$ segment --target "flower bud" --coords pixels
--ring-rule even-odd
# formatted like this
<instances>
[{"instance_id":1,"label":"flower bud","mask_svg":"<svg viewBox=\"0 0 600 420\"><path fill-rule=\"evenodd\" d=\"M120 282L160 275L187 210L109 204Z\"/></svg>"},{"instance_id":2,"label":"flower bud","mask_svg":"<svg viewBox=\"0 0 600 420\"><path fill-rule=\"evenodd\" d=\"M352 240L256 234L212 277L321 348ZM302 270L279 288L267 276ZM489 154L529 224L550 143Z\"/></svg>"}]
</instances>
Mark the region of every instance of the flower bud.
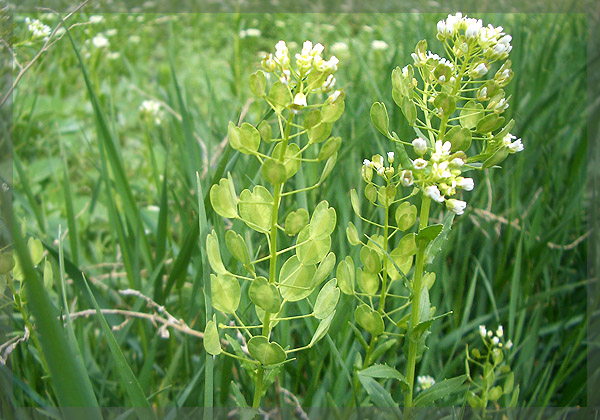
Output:
<instances>
[{"instance_id":1,"label":"flower bud","mask_svg":"<svg viewBox=\"0 0 600 420\"><path fill-rule=\"evenodd\" d=\"M427 142L423 139L419 137L419 138L414 139L412 142L413 147L416 153L421 156L425 154L427 150Z\"/></svg>"},{"instance_id":2,"label":"flower bud","mask_svg":"<svg viewBox=\"0 0 600 420\"><path fill-rule=\"evenodd\" d=\"M306 97L304 93L299 92L299 93L296 94L294 98L293 104L298 107L305 107L307 106L307 102Z\"/></svg>"},{"instance_id":3,"label":"flower bud","mask_svg":"<svg viewBox=\"0 0 600 420\"><path fill-rule=\"evenodd\" d=\"M446 207L451 211L458 215L462 215L463 214L467 204L465 201L454 199L450 199L446 200Z\"/></svg>"},{"instance_id":4,"label":"flower bud","mask_svg":"<svg viewBox=\"0 0 600 420\"><path fill-rule=\"evenodd\" d=\"M406 187L413 185L414 181L414 179L412 171L408 170L403 170L400 175L400 181L403 186Z\"/></svg>"},{"instance_id":5,"label":"flower bud","mask_svg":"<svg viewBox=\"0 0 600 420\"><path fill-rule=\"evenodd\" d=\"M394 152L388 152L387 154L388 162L391 164L393 164L394 160Z\"/></svg>"}]
</instances>

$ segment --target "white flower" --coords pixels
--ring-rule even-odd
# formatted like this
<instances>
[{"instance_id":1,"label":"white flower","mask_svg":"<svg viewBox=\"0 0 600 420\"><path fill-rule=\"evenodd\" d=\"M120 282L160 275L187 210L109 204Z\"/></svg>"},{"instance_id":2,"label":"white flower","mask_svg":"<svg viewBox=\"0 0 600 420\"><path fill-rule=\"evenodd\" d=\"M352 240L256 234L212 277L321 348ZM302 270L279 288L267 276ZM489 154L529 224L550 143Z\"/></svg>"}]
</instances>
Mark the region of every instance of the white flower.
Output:
<instances>
[{"instance_id":1,"label":"white flower","mask_svg":"<svg viewBox=\"0 0 600 420\"><path fill-rule=\"evenodd\" d=\"M289 66L289 52L286 44L285 41L281 40L275 46L276 50L275 55L275 61L285 69Z\"/></svg>"},{"instance_id":2,"label":"white flower","mask_svg":"<svg viewBox=\"0 0 600 420\"><path fill-rule=\"evenodd\" d=\"M342 54L348 51L349 49L348 45L344 42L334 42L336 43L332 44L330 48L331 52L338 54Z\"/></svg>"},{"instance_id":3,"label":"white flower","mask_svg":"<svg viewBox=\"0 0 600 420\"><path fill-rule=\"evenodd\" d=\"M336 56L331 56L329 60L328 61L324 61L317 66L317 68L321 71L326 71L333 72L337 71L337 65L339 61Z\"/></svg>"},{"instance_id":4,"label":"white flower","mask_svg":"<svg viewBox=\"0 0 600 420\"><path fill-rule=\"evenodd\" d=\"M496 332L496 336L501 338L503 335L503 326L501 325L499 325Z\"/></svg>"},{"instance_id":5,"label":"white flower","mask_svg":"<svg viewBox=\"0 0 600 420\"><path fill-rule=\"evenodd\" d=\"M118 32L118 30L114 28L113 28L105 31L105 35L108 37L110 37L115 36Z\"/></svg>"},{"instance_id":6,"label":"white flower","mask_svg":"<svg viewBox=\"0 0 600 420\"><path fill-rule=\"evenodd\" d=\"M408 170L403 170L400 175L400 181L403 186L408 187L412 185L413 185L414 180L413 176L412 171Z\"/></svg>"},{"instance_id":7,"label":"white flower","mask_svg":"<svg viewBox=\"0 0 600 420\"><path fill-rule=\"evenodd\" d=\"M267 54L263 59L261 63L262 66L265 71L269 72L273 72L276 68L276 63L273 58L273 54Z\"/></svg>"},{"instance_id":8,"label":"white flower","mask_svg":"<svg viewBox=\"0 0 600 420\"><path fill-rule=\"evenodd\" d=\"M435 185L431 185L424 188L424 194L433 200L440 203L444 201L445 200L443 196L441 195L439 190L437 186Z\"/></svg>"},{"instance_id":9,"label":"white flower","mask_svg":"<svg viewBox=\"0 0 600 420\"><path fill-rule=\"evenodd\" d=\"M340 96L341 94L341 90L336 90L335 92L328 97L327 102L332 104L336 102Z\"/></svg>"},{"instance_id":10,"label":"white flower","mask_svg":"<svg viewBox=\"0 0 600 420\"><path fill-rule=\"evenodd\" d=\"M465 201L454 199L450 199L446 200L446 207L451 211L458 215L462 215L463 214L467 204Z\"/></svg>"},{"instance_id":11,"label":"white flower","mask_svg":"<svg viewBox=\"0 0 600 420\"><path fill-rule=\"evenodd\" d=\"M384 174L385 168L382 166L381 166L377 168L377 173L381 176L385 175Z\"/></svg>"},{"instance_id":12,"label":"white flower","mask_svg":"<svg viewBox=\"0 0 600 420\"><path fill-rule=\"evenodd\" d=\"M373 164L370 160L366 159L363 160L363 165L370 168L373 168L374 165Z\"/></svg>"},{"instance_id":13,"label":"white flower","mask_svg":"<svg viewBox=\"0 0 600 420\"><path fill-rule=\"evenodd\" d=\"M261 36L261 32L259 29L253 28L248 28L247 30L246 28L245 35L247 37L259 37Z\"/></svg>"},{"instance_id":14,"label":"white flower","mask_svg":"<svg viewBox=\"0 0 600 420\"><path fill-rule=\"evenodd\" d=\"M418 158L413 161L413 165L416 170L420 170L425 168L428 164L429 163L425 160L421 158Z\"/></svg>"},{"instance_id":15,"label":"white flower","mask_svg":"<svg viewBox=\"0 0 600 420\"><path fill-rule=\"evenodd\" d=\"M98 34L93 38L92 39L92 44L97 48L104 48L109 46L110 44L107 38L102 34Z\"/></svg>"},{"instance_id":16,"label":"white flower","mask_svg":"<svg viewBox=\"0 0 600 420\"><path fill-rule=\"evenodd\" d=\"M102 22L104 18L102 15L92 15L94 16L90 16L89 22L93 24L96 24Z\"/></svg>"},{"instance_id":17,"label":"white flower","mask_svg":"<svg viewBox=\"0 0 600 420\"><path fill-rule=\"evenodd\" d=\"M480 325L479 327L479 331L482 338L485 338L487 333L487 331L485 325Z\"/></svg>"},{"instance_id":18,"label":"white flower","mask_svg":"<svg viewBox=\"0 0 600 420\"><path fill-rule=\"evenodd\" d=\"M384 163L383 158L381 155L376 155L372 157L372 162L375 168L379 169L379 168L383 167Z\"/></svg>"},{"instance_id":19,"label":"white flower","mask_svg":"<svg viewBox=\"0 0 600 420\"><path fill-rule=\"evenodd\" d=\"M371 48L376 51L382 51L387 49L388 47L388 43L382 40L373 40L371 43Z\"/></svg>"},{"instance_id":20,"label":"white flower","mask_svg":"<svg viewBox=\"0 0 600 420\"><path fill-rule=\"evenodd\" d=\"M448 168L448 163L449 162L445 161L440 163L434 162L433 165L432 169L432 173L435 177L439 179L444 178L448 178L452 177L450 171L446 168Z\"/></svg>"},{"instance_id":21,"label":"white flower","mask_svg":"<svg viewBox=\"0 0 600 420\"><path fill-rule=\"evenodd\" d=\"M481 62L472 70L471 74L476 78L484 76L488 71L489 70L485 63Z\"/></svg>"},{"instance_id":22,"label":"white flower","mask_svg":"<svg viewBox=\"0 0 600 420\"><path fill-rule=\"evenodd\" d=\"M482 28L482 20L468 19L466 19L467 28L466 28L465 32L465 36L468 38L472 39L478 37Z\"/></svg>"},{"instance_id":23,"label":"white flower","mask_svg":"<svg viewBox=\"0 0 600 420\"><path fill-rule=\"evenodd\" d=\"M282 75L280 78L281 83L285 84L283 85L288 85L290 80L291 74L290 70L289 69L285 69L282 71Z\"/></svg>"},{"instance_id":24,"label":"white flower","mask_svg":"<svg viewBox=\"0 0 600 420\"><path fill-rule=\"evenodd\" d=\"M392 164L394 161L394 152L387 152L387 157L390 164Z\"/></svg>"},{"instance_id":25,"label":"white flower","mask_svg":"<svg viewBox=\"0 0 600 420\"><path fill-rule=\"evenodd\" d=\"M431 158L434 162L437 162L444 159L449 156L450 151L451 147L451 143L447 141L443 143L442 142L441 140L437 140L435 144L435 150Z\"/></svg>"},{"instance_id":26,"label":"white flower","mask_svg":"<svg viewBox=\"0 0 600 420\"><path fill-rule=\"evenodd\" d=\"M497 346L498 345L500 341L498 337L493 337L492 340L493 345Z\"/></svg>"},{"instance_id":27,"label":"white flower","mask_svg":"<svg viewBox=\"0 0 600 420\"><path fill-rule=\"evenodd\" d=\"M484 87L477 91L477 98L479 101L486 100L487 98L487 87L484 86Z\"/></svg>"},{"instance_id":28,"label":"white flower","mask_svg":"<svg viewBox=\"0 0 600 420\"><path fill-rule=\"evenodd\" d=\"M413 147L416 153L421 156L426 153L427 149L427 142L423 139L419 137L415 139L412 142Z\"/></svg>"},{"instance_id":29,"label":"white flower","mask_svg":"<svg viewBox=\"0 0 600 420\"><path fill-rule=\"evenodd\" d=\"M487 333L487 335L490 339L493 335L493 331L489 330Z\"/></svg>"},{"instance_id":30,"label":"white flower","mask_svg":"<svg viewBox=\"0 0 600 420\"><path fill-rule=\"evenodd\" d=\"M434 378L428 375L424 376L425 375L421 375L417 377L417 383L418 385L416 389L417 391L421 391L429 388L435 384L435 382Z\"/></svg>"},{"instance_id":31,"label":"white flower","mask_svg":"<svg viewBox=\"0 0 600 420\"><path fill-rule=\"evenodd\" d=\"M513 346L513 342L510 340L509 339L506 343L506 348L510 350Z\"/></svg>"},{"instance_id":32,"label":"white flower","mask_svg":"<svg viewBox=\"0 0 600 420\"><path fill-rule=\"evenodd\" d=\"M451 165L459 167L462 167L464 164L465 163L463 159L457 157L457 158L452 159L450 162Z\"/></svg>"},{"instance_id":33,"label":"white flower","mask_svg":"<svg viewBox=\"0 0 600 420\"><path fill-rule=\"evenodd\" d=\"M300 92L296 94L294 98L293 104L299 107L305 107L307 106L307 102L306 97L304 93L302 93Z\"/></svg>"},{"instance_id":34,"label":"white flower","mask_svg":"<svg viewBox=\"0 0 600 420\"><path fill-rule=\"evenodd\" d=\"M326 80L322 85L322 90L323 92L327 92L334 88L334 86L336 82L336 79L335 78L331 73Z\"/></svg>"},{"instance_id":35,"label":"white flower","mask_svg":"<svg viewBox=\"0 0 600 420\"><path fill-rule=\"evenodd\" d=\"M472 178L457 177L456 180L457 186L465 190L465 191L469 191L473 190L474 186L474 182Z\"/></svg>"},{"instance_id":36,"label":"white flower","mask_svg":"<svg viewBox=\"0 0 600 420\"><path fill-rule=\"evenodd\" d=\"M154 118L154 122L158 125L161 123L162 119L161 105L158 101L152 100L144 100L139 107L139 111L143 114Z\"/></svg>"},{"instance_id":37,"label":"white flower","mask_svg":"<svg viewBox=\"0 0 600 420\"><path fill-rule=\"evenodd\" d=\"M136 35L131 35L129 38L129 42L130 42L134 44L138 44L141 40L140 36Z\"/></svg>"},{"instance_id":38,"label":"white flower","mask_svg":"<svg viewBox=\"0 0 600 420\"><path fill-rule=\"evenodd\" d=\"M516 140L513 143L512 139L513 141L517 137L509 133L504 137L503 142L504 146L508 148L510 153L515 153L524 150L524 147L520 138Z\"/></svg>"}]
</instances>

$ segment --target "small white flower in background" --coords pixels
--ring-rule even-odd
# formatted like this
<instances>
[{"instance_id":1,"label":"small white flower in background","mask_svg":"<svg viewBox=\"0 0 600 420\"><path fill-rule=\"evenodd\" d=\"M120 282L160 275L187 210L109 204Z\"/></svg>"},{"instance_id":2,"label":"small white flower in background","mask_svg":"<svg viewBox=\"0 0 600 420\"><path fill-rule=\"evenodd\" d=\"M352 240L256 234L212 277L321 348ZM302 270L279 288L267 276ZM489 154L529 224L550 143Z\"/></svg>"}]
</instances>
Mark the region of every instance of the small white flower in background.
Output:
<instances>
[{"instance_id":1,"label":"small white flower in background","mask_svg":"<svg viewBox=\"0 0 600 420\"><path fill-rule=\"evenodd\" d=\"M403 186L406 187L413 185L414 179L412 171L408 170L403 170L401 173L400 177L400 181Z\"/></svg>"},{"instance_id":2,"label":"small white flower in background","mask_svg":"<svg viewBox=\"0 0 600 420\"><path fill-rule=\"evenodd\" d=\"M424 188L424 194L433 200L440 203L444 201L445 199L441 194L437 186L435 185L431 185Z\"/></svg>"},{"instance_id":3,"label":"small white flower in background","mask_svg":"<svg viewBox=\"0 0 600 420\"><path fill-rule=\"evenodd\" d=\"M417 377L417 385L416 389L417 391L421 391L427 389L431 387L435 384L435 382L434 378L428 375L421 375Z\"/></svg>"},{"instance_id":4,"label":"small white flower in background","mask_svg":"<svg viewBox=\"0 0 600 420\"><path fill-rule=\"evenodd\" d=\"M133 44L138 44L141 40L140 36L136 35L132 35L127 39Z\"/></svg>"},{"instance_id":5,"label":"small white flower in background","mask_svg":"<svg viewBox=\"0 0 600 420\"><path fill-rule=\"evenodd\" d=\"M493 337L492 339L492 343L494 346L498 346L499 342L500 344L500 339L497 337Z\"/></svg>"},{"instance_id":6,"label":"small white flower in background","mask_svg":"<svg viewBox=\"0 0 600 420\"><path fill-rule=\"evenodd\" d=\"M139 105L139 110L143 115L148 116L154 119L154 122L158 125L160 125L162 121L162 114L161 105L158 101L152 100L144 100L140 106Z\"/></svg>"},{"instance_id":7,"label":"small white flower in background","mask_svg":"<svg viewBox=\"0 0 600 420\"><path fill-rule=\"evenodd\" d=\"M243 38L250 37L260 37L262 32L258 29L254 28L249 28L245 30L241 30L239 33L239 37L243 39Z\"/></svg>"},{"instance_id":8,"label":"small white flower in background","mask_svg":"<svg viewBox=\"0 0 600 420\"><path fill-rule=\"evenodd\" d=\"M293 104L299 107L305 107L307 106L307 102L305 94L300 92L301 93L297 93L294 98Z\"/></svg>"},{"instance_id":9,"label":"small white flower in background","mask_svg":"<svg viewBox=\"0 0 600 420\"><path fill-rule=\"evenodd\" d=\"M349 49L348 45L344 42L335 42L335 43L331 45L330 50L335 54L342 54L349 51Z\"/></svg>"},{"instance_id":10,"label":"small white flower in background","mask_svg":"<svg viewBox=\"0 0 600 420\"><path fill-rule=\"evenodd\" d=\"M485 338L487 334L487 331L485 325L480 325L479 328L479 332L482 338Z\"/></svg>"},{"instance_id":11,"label":"small white flower in background","mask_svg":"<svg viewBox=\"0 0 600 420\"><path fill-rule=\"evenodd\" d=\"M414 168L417 170L420 170L425 168L428 164L429 163L425 160L421 158L418 158L413 161Z\"/></svg>"},{"instance_id":12,"label":"small white flower in background","mask_svg":"<svg viewBox=\"0 0 600 420\"><path fill-rule=\"evenodd\" d=\"M93 38L92 39L92 43L94 47L99 48L105 48L109 46L110 44L109 40L102 34L98 34Z\"/></svg>"},{"instance_id":13,"label":"small white flower in background","mask_svg":"<svg viewBox=\"0 0 600 420\"><path fill-rule=\"evenodd\" d=\"M391 165L394 161L394 156L395 156L394 152L387 152L387 155L388 161Z\"/></svg>"},{"instance_id":14,"label":"small white flower in background","mask_svg":"<svg viewBox=\"0 0 600 420\"><path fill-rule=\"evenodd\" d=\"M474 186L474 182L472 178L457 177L456 182L458 187L459 187L465 190L465 191L469 191L473 190Z\"/></svg>"},{"instance_id":15,"label":"small white flower in background","mask_svg":"<svg viewBox=\"0 0 600 420\"><path fill-rule=\"evenodd\" d=\"M92 15L94 16L90 16L89 22L93 24L96 24L102 22L104 18L102 15Z\"/></svg>"},{"instance_id":16,"label":"small white flower in background","mask_svg":"<svg viewBox=\"0 0 600 420\"><path fill-rule=\"evenodd\" d=\"M412 142L413 147L416 153L421 156L425 154L427 150L427 142L423 139L419 137L419 138L414 139Z\"/></svg>"},{"instance_id":17,"label":"small white flower in background","mask_svg":"<svg viewBox=\"0 0 600 420\"><path fill-rule=\"evenodd\" d=\"M505 347L510 350L513 346L513 342L510 340L509 339L506 343L506 346Z\"/></svg>"},{"instance_id":18,"label":"small white flower in background","mask_svg":"<svg viewBox=\"0 0 600 420\"><path fill-rule=\"evenodd\" d=\"M500 338L503 336L503 326L501 325L499 325L496 332L496 336Z\"/></svg>"},{"instance_id":19,"label":"small white flower in background","mask_svg":"<svg viewBox=\"0 0 600 420\"><path fill-rule=\"evenodd\" d=\"M106 56L108 60L115 60L119 58L120 57L120 53L118 52L108 52Z\"/></svg>"},{"instance_id":20,"label":"small white flower in background","mask_svg":"<svg viewBox=\"0 0 600 420\"><path fill-rule=\"evenodd\" d=\"M114 28L113 28L105 31L105 35L108 37L110 37L115 36L118 32L118 30Z\"/></svg>"},{"instance_id":21,"label":"small white flower in background","mask_svg":"<svg viewBox=\"0 0 600 420\"><path fill-rule=\"evenodd\" d=\"M446 207L451 211L458 215L462 215L463 214L467 204L465 201L454 199L450 199L446 200Z\"/></svg>"},{"instance_id":22,"label":"small white flower in background","mask_svg":"<svg viewBox=\"0 0 600 420\"><path fill-rule=\"evenodd\" d=\"M371 48L376 51L381 51L385 50L389 47L387 43L388 42L386 42L382 40L373 40L371 43Z\"/></svg>"},{"instance_id":23,"label":"small white flower in background","mask_svg":"<svg viewBox=\"0 0 600 420\"><path fill-rule=\"evenodd\" d=\"M31 19L28 17L25 18L25 22L28 26L28 30L33 34L33 38L44 38L46 41L51 32L51 28L43 23L37 19Z\"/></svg>"},{"instance_id":24,"label":"small white flower in background","mask_svg":"<svg viewBox=\"0 0 600 420\"><path fill-rule=\"evenodd\" d=\"M516 140L514 142L512 141L517 137L509 133L505 136L503 140L503 144L508 148L510 153L515 153L524 150L524 147L520 138Z\"/></svg>"},{"instance_id":25,"label":"small white flower in background","mask_svg":"<svg viewBox=\"0 0 600 420\"><path fill-rule=\"evenodd\" d=\"M365 25L361 28L366 32L368 33L372 33L374 32L374 28L370 27L372 26Z\"/></svg>"}]
</instances>

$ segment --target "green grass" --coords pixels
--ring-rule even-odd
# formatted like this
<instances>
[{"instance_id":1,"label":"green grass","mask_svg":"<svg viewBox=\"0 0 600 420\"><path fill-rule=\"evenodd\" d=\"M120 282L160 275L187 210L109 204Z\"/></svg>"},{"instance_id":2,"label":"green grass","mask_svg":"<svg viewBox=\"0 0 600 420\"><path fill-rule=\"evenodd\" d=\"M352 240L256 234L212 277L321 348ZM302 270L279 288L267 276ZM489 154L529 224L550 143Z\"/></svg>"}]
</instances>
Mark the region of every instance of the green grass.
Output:
<instances>
[{"instance_id":1,"label":"green grass","mask_svg":"<svg viewBox=\"0 0 600 420\"><path fill-rule=\"evenodd\" d=\"M349 189L361 188L360 167L363 159L392 147L370 123L369 110L375 100L386 103L392 128L406 141L416 137L391 98L391 70L409 63L415 42L426 37L432 50L441 54L434 27L443 14L181 15L177 16L106 14L102 23L72 27L73 47L65 35L24 77L14 92L13 134L15 162L14 211L18 226L24 220L26 233L42 240L51 260L58 261L60 242L64 248L65 282L37 288L43 267L28 267L38 293L30 293L24 310L13 312L13 332L20 335L32 314L36 337L18 345L11 356L15 380L11 395L15 406L55 405L76 394L65 390L69 383L90 383L99 407L139 405L146 396L151 406L236 406L232 396L242 394L249 403L254 383L235 360L207 357L199 338L170 329L169 338L160 337L157 327L146 319L133 319L110 333L102 319L79 317L72 320L73 337L57 348L62 330L53 316L94 308L92 294L100 308L152 312L141 299L117 293L131 287L151 297L198 332L213 313L204 295L208 266L198 238L213 228L221 235L229 226L214 212L205 197L214 181L231 171L238 192L258 181L258 162L221 145L230 120L257 123L266 109L253 99L245 80L259 65L258 51L270 51L279 39L300 44L306 39L325 44L328 55L333 42L347 42L350 51L339 54L338 84L346 90L346 111L333 131L343 139L336 170L321 189L301 195L299 204L312 208L323 198L336 208L339 220L331 249L340 257L353 253L343 233L350 220L361 228L350 207ZM513 95L507 117L517 120L512 132L523 138L526 150L505 160L502 168L474 174L476 189L467 195L468 212L456 219L447 247L433 264L438 280L430 294L439 314L453 310L453 315L434 323L426 352L416 371L439 380L464 374L464 346L477 342L477 325L503 326L515 345L510 361L520 388L519 407L587 405L586 350L587 242L580 239L587 233L586 150L586 62L598 57L587 57L585 15L488 14L476 16L513 34L511 57L515 76L506 93ZM353 322L354 300L343 295L327 339L283 367L280 386L298 398L301 407L349 406L353 400L351 375L355 358L361 349L349 324ZM316 324L309 320L276 331L280 343L301 345L309 341ZM160 99L174 111L165 113L161 126L146 123L137 110L142 101L150 97ZM83 368L58 379L50 360L64 349L80 354ZM114 27L108 50L96 51L86 41ZM380 359L403 370L406 362L398 345ZM308 168L294 178L298 188L315 183L321 174ZM264 401L267 406L288 405L282 393L271 390ZM33 45L14 48L24 63L36 53ZM263 34L257 38L237 38L238 30L257 27ZM15 15L15 41L24 36L24 17ZM252 253L267 246L258 236L247 237ZM248 302L241 301L241 318L249 321L255 316ZM118 326L125 320L121 315L106 314L108 326ZM390 48L373 52L370 42L383 38ZM396 401L401 401L400 389L383 382ZM444 405L461 405L462 398L443 401ZM108 51L121 53L119 59L107 59ZM433 209L432 219L441 218L439 205ZM12 296L6 295L1 305L11 306ZM15 238L15 251L25 245ZM88 294L82 272L93 291ZM365 403L365 393L358 396L358 403ZM57 242L60 225L64 236ZM226 265L231 257L223 250Z\"/></svg>"}]
</instances>

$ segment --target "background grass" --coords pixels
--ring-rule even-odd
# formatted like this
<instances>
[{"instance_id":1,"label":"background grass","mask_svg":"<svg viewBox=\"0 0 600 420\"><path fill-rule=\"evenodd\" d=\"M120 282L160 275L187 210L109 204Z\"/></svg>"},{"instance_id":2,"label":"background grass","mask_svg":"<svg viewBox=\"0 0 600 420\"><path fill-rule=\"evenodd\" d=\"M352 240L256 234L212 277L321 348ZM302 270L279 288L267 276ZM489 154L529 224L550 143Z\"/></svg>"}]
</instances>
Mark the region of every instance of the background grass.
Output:
<instances>
[{"instance_id":1,"label":"background grass","mask_svg":"<svg viewBox=\"0 0 600 420\"><path fill-rule=\"evenodd\" d=\"M312 207L323 198L338 210L338 225L331 248L339 257L357 253L347 245L344 232L349 220L362 227L351 210L348 190L361 187L359 169L363 158L390 150L391 145L372 127L367 111L375 100L386 102L393 129L405 140L415 136L391 98L391 70L408 63L416 41L425 38L434 52L441 52L434 27L443 14L237 14L199 15L104 14L101 23L90 24L88 14L79 14L68 23L82 22L70 31L89 77L86 85L83 70L66 36L56 43L25 76L14 92L13 127L15 172L13 212L27 234L42 240L58 280L58 226L62 226L66 277L64 307L59 280L46 285L43 294L54 312L65 313L94 308L80 272L84 273L100 306L153 313L141 299L117 293L131 287L163 304L170 313L201 332L206 322L202 280L205 269L198 241L198 202L195 173L199 171L203 193L223 174L231 170L238 192L258 181L258 163L223 146L228 120L257 122L266 108L253 100L245 81L259 66L259 51L270 51L280 38L300 45L307 39L324 44L328 55L334 42L345 42L349 51L336 53L341 63L336 78L346 92L346 112L333 129L343 140L336 169L322 188L301 196L298 205ZM521 388L519 406L586 406L586 289L587 285L586 104L586 63L597 58L586 56L586 15L480 14L485 23L500 25L513 36L511 55L515 77L506 92L513 96L507 114L517 121L513 133L524 139L525 151L506 160L501 168L475 174L475 190L467 195L468 211L456 220L446 251L433 264L438 276L430 298L440 314L451 310L454 314L434 323L427 351L417 371L439 380L464 373L464 346L477 343L478 325L504 325L506 334L515 344L510 361ZM114 332L114 342L103 334L98 318L75 318L71 349L80 353L99 406L128 406L130 394L118 375L124 359L113 357L116 343L152 406L203 406L207 387L213 386L215 406L235 406L232 395L252 395L252 382L236 362L224 357L215 359L213 385L204 383L205 355L200 338L172 331L167 339L148 320L132 320ZM284 366L279 386L297 397L302 407L348 406L352 397L349 375L360 348L352 331L354 301L344 295L327 339ZM15 406L52 406L60 402L59 392L44 366L45 343L34 338L44 331L33 331L31 339L18 345L11 356L14 381L12 396ZM307 344L316 325L308 321L277 330L280 343ZM25 15L15 15L13 39L18 59L25 64L42 44L18 45L26 34ZM156 98L169 107L159 127L142 119L137 107L147 98ZM13 305L13 334L22 334L31 311L6 294L2 305ZM204 202L208 224L222 234L230 226ZM316 182L321 174L309 168L294 178L299 187ZM397 346L385 356L386 363L404 368L405 358ZM111 41L108 49L94 49L89 40L101 32ZM284 392L269 392L265 405L287 404ZM261 37L239 38L240 29L260 28ZM370 42L384 39L390 48L375 52ZM124 317L105 315L111 326L122 324ZM59 23L54 16L37 16L52 27ZM248 237L255 251L261 244L259 236ZM400 389L387 385L395 399L400 401ZM17 298L29 301L16 282ZM442 403L462 405L462 398ZM438 205L432 218L441 218Z\"/></svg>"}]
</instances>

